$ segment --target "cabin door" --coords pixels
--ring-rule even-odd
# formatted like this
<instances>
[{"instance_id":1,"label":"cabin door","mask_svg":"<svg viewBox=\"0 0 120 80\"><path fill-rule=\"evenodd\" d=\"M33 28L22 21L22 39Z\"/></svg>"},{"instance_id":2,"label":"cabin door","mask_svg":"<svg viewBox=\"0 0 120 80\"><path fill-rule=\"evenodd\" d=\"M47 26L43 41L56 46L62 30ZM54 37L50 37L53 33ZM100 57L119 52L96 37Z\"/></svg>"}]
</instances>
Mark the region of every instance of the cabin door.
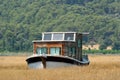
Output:
<instances>
[{"instance_id":1,"label":"cabin door","mask_svg":"<svg viewBox=\"0 0 120 80\"><path fill-rule=\"evenodd\" d=\"M60 55L60 48L54 47L55 48L50 48L50 54L53 55Z\"/></svg>"}]
</instances>

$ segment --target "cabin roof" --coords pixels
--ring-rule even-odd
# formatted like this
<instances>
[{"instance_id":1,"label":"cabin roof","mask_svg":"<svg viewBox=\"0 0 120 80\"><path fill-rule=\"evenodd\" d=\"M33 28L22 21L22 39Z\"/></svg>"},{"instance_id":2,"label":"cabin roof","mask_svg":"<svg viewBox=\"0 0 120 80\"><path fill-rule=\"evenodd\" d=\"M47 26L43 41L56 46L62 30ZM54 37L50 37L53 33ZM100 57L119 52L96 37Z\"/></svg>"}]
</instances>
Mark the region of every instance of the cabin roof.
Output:
<instances>
[{"instance_id":1,"label":"cabin roof","mask_svg":"<svg viewBox=\"0 0 120 80\"><path fill-rule=\"evenodd\" d=\"M42 34L47 33L52 33L50 34L55 33L74 33L81 34L86 35L84 34L89 34L89 32L74 32L70 31L72 32L42 32Z\"/></svg>"},{"instance_id":2,"label":"cabin roof","mask_svg":"<svg viewBox=\"0 0 120 80\"><path fill-rule=\"evenodd\" d=\"M52 41L48 40L47 41L39 40L34 40L31 42L41 42L42 43L47 42L45 43L50 42L76 42L74 41L63 41L65 40L61 41L63 40L59 41L61 40L56 41Z\"/></svg>"},{"instance_id":3,"label":"cabin roof","mask_svg":"<svg viewBox=\"0 0 120 80\"><path fill-rule=\"evenodd\" d=\"M78 33L76 32L41 32L44 33Z\"/></svg>"}]
</instances>

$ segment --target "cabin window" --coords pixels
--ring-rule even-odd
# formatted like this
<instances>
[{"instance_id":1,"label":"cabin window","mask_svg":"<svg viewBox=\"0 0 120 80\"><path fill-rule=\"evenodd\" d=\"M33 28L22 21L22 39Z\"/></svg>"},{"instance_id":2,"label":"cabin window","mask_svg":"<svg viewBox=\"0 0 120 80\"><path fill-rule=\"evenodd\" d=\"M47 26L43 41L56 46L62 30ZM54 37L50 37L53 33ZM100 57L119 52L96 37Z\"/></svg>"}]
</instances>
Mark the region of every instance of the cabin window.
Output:
<instances>
[{"instance_id":1,"label":"cabin window","mask_svg":"<svg viewBox=\"0 0 120 80\"><path fill-rule=\"evenodd\" d=\"M65 33L65 37L64 40L74 40L74 33Z\"/></svg>"},{"instance_id":2,"label":"cabin window","mask_svg":"<svg viewBox=\"0 0 120 80\"><path fill-rule=\"evenodd\" d=\"M47 54L47 48L43 47L39 48L37 48L37 54Z\"/></svg>"},{"instance_id":3,"label":"cabin window","mask_svg":"<svg viewBox=\"0 0 120 80\"><path fill-rule=\"evenodd\" d=\"M63 40L63 33L54 33L53 36L53 40Z\"/></svg>"},{"instance_id":4,"label":"cabin window","mask_svg":"<svg viewBox=\"0 0 120 80\"><path fill-rule=\"evenodd\" d=\"M61 53L60 49L62 48L54 47L52 48L50 48L50 54L53 55L60 55L60 51Z\"/></svg>"},{"instance_id":5,"label":"cabin window","mask_svg":"<svg viewBox=\"0 0 120 80\"><path fill-rule=\"evenodd\" d=\"M49 34L44 34L44 40L51 40L51 36L53 35Z\"/></svg>"},{"instance_id":6,"label":"cabin window","mask_svg":"<svg viewBox=\"0 0 120 80\"><path fill-rule=\"evenodd\" d=\"M79 38L77 44L78 42L78 46L79 48L82 47L82 44L80 39Z\"/></svg>"},{"instance_id":7,"label":"cabin window","mask_svg":"<svg viewBox=\"0 0 120 80\"><path fill-rule=\"evenodd\" d=\"M68 56L74 57L76 52L76 48L74 47L68 47Z\"/></svg>"}]
</instances>

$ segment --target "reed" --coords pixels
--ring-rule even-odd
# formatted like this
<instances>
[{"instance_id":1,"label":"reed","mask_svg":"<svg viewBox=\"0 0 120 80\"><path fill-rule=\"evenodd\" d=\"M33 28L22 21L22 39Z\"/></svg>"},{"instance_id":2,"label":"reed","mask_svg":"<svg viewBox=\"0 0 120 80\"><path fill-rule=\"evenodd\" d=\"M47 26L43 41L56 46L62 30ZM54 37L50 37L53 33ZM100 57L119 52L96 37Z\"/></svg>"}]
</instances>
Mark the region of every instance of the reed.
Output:
<instances>
[{"instance_id":1,"label":"reed","mask_svg":"<svg viewBox=\"0 0 120 80\"><path fill-rule=\"evenodd\" d=\"M0 80L120 80L120 55L89 55L90 61L91 61L90 65L86 66L75 66L59 68L52 69L54 68L48 69L42 69L38 70L32 69L28 69L25 60L26 57L24 56L1 56L0 59Z\"/></svg>"}]
</instances>

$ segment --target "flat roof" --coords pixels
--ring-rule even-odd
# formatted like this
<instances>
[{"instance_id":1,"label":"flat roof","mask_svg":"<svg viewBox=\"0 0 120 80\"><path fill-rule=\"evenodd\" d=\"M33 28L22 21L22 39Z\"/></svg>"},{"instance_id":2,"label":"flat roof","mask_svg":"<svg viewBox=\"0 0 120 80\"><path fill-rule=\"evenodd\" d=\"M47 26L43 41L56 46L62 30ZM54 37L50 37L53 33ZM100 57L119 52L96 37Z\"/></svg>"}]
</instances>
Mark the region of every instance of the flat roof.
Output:
<instances>
[{"instance_id":1,"label":"flat roof","mask_svg":"<svg viewBox=\"0 0 120 80\"><path fill-rule=\"evenodd\" d=\"M62 41L62 40L57 41L53 40L55 41L50 40L52 41L48 40L44 40L46 41L40 40L34 40L31 42L76 42L74 41L64 41L66 40Z\"/></svg>"},{"instance_id":2,"label":"flat roof","mask_svg":"<svg viewBox=\"0 0 120 80\"><path fill-rule=\"evenodd\" d=\"M73 33L84 34L89 34L89 32L74 32L70 31L72 32L42 32L43 34L46 33Z\"/></svg>"}]
</instances>

